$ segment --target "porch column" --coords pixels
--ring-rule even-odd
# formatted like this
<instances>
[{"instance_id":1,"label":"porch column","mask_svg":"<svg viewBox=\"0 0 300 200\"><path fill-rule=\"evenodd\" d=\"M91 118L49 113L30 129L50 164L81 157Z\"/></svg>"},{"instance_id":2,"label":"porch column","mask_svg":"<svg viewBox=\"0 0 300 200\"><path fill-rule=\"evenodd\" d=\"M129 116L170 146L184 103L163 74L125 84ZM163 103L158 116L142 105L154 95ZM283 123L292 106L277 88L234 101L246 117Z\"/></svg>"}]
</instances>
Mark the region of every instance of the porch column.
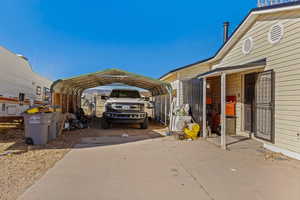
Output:
<instances>
[{"instance_id":1,"label":"porch column","mask_svg":"<svg viewBox=\"0 0 300 200\"><path fill-rule=\"evenodd\" d=\"M226 148L226 75L227 74L223 73L221 75L221 148L225 150Z\"/></svg>"},{"instance_id":2,"label":"porch column","mask_svg":"<svg viewBox=\"0 0 300 200\"><path fill-rule=\"evenodd\" d=\"M206 112L207 114L206 109L206 102L207 104L206 100L207 96L206 93L207 87L206 89L207 85L207 80L205 76L203 79L203 109L202 113L203 111L202 116L203 114L202 118L203 122L202 126L203 136L205 138L207 138L207 128L206 124L207 126L206 120L207 122L206 117L207 117Z\"/></svg>"}]
</instances>

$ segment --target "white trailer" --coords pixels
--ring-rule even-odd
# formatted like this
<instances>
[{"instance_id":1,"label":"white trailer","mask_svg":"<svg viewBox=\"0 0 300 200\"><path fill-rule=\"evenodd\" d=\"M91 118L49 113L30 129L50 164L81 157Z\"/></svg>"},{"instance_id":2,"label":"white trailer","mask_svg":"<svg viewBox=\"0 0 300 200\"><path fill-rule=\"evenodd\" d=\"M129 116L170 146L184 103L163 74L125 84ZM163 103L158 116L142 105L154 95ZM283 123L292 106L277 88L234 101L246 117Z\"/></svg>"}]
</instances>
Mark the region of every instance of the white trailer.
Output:
<instances>
[{"instance_id":1,"label":"white trailer","mask_svg":"<svg viewBox=\"0 0 300 200\"><path fill-rule=\"evenodd\" d=\"M23 112L31 106L43 104L49 104L51 99L50 92L51 81L45 78L38 75L37 73L33 72L27 58L21 55L17 55L4 48L0 46L0 119L19 117L21 114Z\"/></svg>"}]
</instances>

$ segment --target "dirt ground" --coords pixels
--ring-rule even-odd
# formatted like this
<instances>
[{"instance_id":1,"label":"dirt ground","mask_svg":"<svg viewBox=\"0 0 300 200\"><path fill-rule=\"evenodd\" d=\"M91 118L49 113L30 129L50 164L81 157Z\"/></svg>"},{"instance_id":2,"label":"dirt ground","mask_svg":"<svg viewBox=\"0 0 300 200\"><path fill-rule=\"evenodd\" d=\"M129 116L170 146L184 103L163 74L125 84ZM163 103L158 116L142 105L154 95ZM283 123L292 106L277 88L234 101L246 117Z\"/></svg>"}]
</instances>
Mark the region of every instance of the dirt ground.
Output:
<instances>
[{"instance_id":1,"label":"dirt ground","mask_svg":"<svg viewBox=\"0 0 300 200\"><path fill-rule=\"evenodd\" d=\"M19 129L12 129L10 130L0 129L0 200L14 200L43 175L46 171L54 166L56 162L62 159L82 138L89 137L94 137L106 135L120 135L120 133L127 133L126 125L124 128L114 128L109 131L101 131L100 127L92 127L93 128L72 131L68 132L64 132L61 136L45 145L41 146L29 146L24 143L24 131ZM150 130L139 130L138 127L133 126L134 130L129 133L133 134L138 134L142 131L151 131L156 128L161 129L159 125L152 124Z\"/></svg>"}]
</instances>

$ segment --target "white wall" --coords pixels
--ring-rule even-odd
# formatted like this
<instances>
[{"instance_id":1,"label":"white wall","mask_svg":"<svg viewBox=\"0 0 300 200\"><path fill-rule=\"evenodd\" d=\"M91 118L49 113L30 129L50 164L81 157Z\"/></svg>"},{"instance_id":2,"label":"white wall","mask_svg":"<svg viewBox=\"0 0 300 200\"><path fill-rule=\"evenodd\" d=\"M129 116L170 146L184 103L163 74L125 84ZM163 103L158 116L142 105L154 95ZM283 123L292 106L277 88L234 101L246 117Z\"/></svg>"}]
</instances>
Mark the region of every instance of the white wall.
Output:
<instances>
[{"instance_id":1,"label":"white wall","mask_svg":"<svg viewBox=\"0 0 300 200\"><path fill-rule=\"evenodd\" d=\"M25 93L25 99L31 99L39 101L43 101L44 87L50 88L52 82L49 80L40 76L32 71L30 64L24 58L20 57L4 48L0 46L0 97L13 98L19 98L19 93ZM17 104L19 108L16 108L17 112L21 112L28 108L25 106L19 106L19 102L6 102L3 100L0 101L0 116L8 112L2 110L2 105L4 102L6 106L13 106ZM41 87L41 95L36 95L36 89L37 85Z\"/></svg>"}]
</instances>

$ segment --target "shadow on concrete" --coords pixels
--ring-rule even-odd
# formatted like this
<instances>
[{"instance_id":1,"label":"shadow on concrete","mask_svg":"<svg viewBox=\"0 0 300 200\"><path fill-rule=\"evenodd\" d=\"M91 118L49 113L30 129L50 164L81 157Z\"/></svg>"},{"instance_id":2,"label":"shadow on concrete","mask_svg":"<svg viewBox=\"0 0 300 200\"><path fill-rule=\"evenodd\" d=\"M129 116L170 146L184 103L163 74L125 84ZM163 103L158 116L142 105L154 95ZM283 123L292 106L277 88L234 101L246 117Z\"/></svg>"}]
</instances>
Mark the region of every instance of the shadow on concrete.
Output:
<instances>
[{"instance_id":1,"label":"shadow on concrete","mask_svg":"<svg viewBox=\"0 0 300 200\"><path fill-rule=\"evenodd\" d=\"M112 127L108 129L101 129L101 118L94 118L90 125L92 130L100 132L96 136L92 137L85 137L81 138L80 142L73 147L76 148L84 148L97 147L102 146L117 145L135 142L154 139L164 137L157 131L163 128L161 125L154 121L150 121L149 129L140 129L140 126L137 124L112 124Z\"/></svg>"},{"instance_id":2,"label":"shadow on concrete","mask_svg":"<svg viewBox=\"0 0 300 200\"><path fill-rule=\"evenodd\" d=\"M251 140L251 138L250 137L238 136L232 136L232 137L234 140L230 142L227 143L227 147L231 145L232 145L242 142L249 140Z\"/></svg>"},{"instance_id":3,"label":"shadow on concrete","mask_svg":"<svg viewBox=\"0 0 300 200\"><path fill-rule=\"evenodd\" d=\"M123 135L117 136L106 136L90 137L86 137L81 139L80 143L77 144L73 147L76 148L89 148L94 147L107 146L124 144L142 141L156 139L156 138L160 138L162 137L160 134L154 133L147 135L144 134L139 136L135 135L128 135L127 133L123 133L127 135L125 136L121 136Z\"/></svg>"},{"instance_id":4,"label":"shadow on concrete","mask_svg":"<svg viewBox=\"0 0 300 200\"><path fill-rule=\"evenodd\" d=\"M25 144L25 140L24 131L20 130L15 131L11 131L0 137L0 156L4 156L10 154L20 154L25 153L29 151L41 150L46 149L62 149L83 148L87 148L101 146L115 145L135 142L163 137L159 132L165 128L162 125L154 121L151 121L148 129L140 129L139 125L131 124L133 125L121 124L114 124L112 128L108 129L101 129L101 118L96 118L90 121L90 127L86 129L81 129L70 131L64 131L62 135L45 145L38 145L30 146Z\"/></svg>"},{"instance_id":5,"label":"shadow on concrete","mask_svg":"<svg viewBox=\"0 0 300 200\"><path fill-rule=\"evenodd\" d=\"M232 147L236 145L241 145L245 142L249 140L251 140L251 138L250 137L240 136L236 135L238 136L231 136L227 135L226 138L226 146L228 147ZM220 146L221 144L221 136L215 136L213 137L209 137L207 140L217 146Z\"/></svg>"}]
</instances>

